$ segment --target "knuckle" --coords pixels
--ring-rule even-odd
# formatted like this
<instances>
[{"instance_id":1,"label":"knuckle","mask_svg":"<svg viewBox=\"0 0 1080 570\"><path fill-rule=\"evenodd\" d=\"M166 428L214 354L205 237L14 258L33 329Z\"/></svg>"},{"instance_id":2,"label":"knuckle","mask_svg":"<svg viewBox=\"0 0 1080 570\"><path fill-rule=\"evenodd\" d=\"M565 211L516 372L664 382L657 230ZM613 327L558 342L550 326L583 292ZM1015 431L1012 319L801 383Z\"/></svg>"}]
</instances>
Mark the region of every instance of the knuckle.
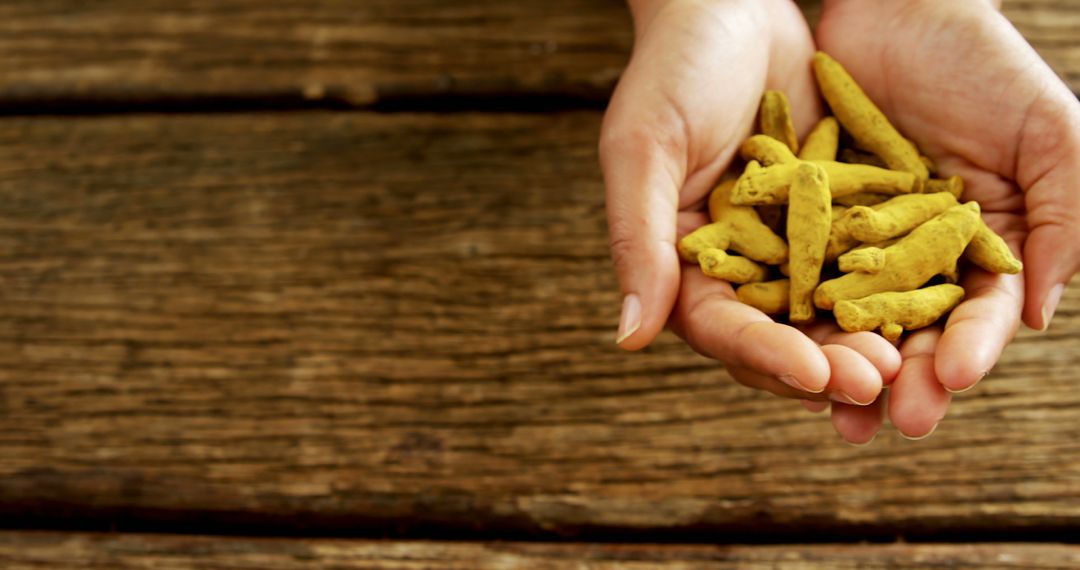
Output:
<instances>
[{"instance_id":1,"label":"knuckle","mask_svg":"<svg viewBox=\"0 0 1080 570\"><path fill-rule=\"evenodd\" d=\"M635 263L635 259L640 249L636 240L627 233L613 231L610 243L611 254L614 265L622 271L630 267Z\"/></svg>"}]
</instances>

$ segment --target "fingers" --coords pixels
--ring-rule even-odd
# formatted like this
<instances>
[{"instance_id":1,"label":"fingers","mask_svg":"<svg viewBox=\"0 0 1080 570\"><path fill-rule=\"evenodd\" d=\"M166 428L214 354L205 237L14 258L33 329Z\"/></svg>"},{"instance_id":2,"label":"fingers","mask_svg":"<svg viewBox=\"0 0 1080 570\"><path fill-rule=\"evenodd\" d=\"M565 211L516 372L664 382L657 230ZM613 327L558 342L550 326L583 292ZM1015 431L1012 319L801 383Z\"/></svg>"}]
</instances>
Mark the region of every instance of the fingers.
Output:
<instances>
[{"instance_id":1,"label":"fingers","mask_svg":"<svg viewBox=\"0 0 1080 570\"><path fill-rule=\"evenodd\" d=\"M903 364L891 389L888 401L889 416L893 424L904 437L910 439L921 439L931 434L945 415L950 401L950 395L944 388L935 374L934 358L941 332L938 328L927 328L912 333L903 343L901 350Z\"/></svg>"},{"instance_id":2,"label":"fingers","mask_svg":"<svg viewBox=\"0 0 1080 570\"><path fill-rule=\"evenodd\" d=\"M934 361L934 373L945 389L951 392L962 392L971 388L991 370L998 360L1007 344L1011 341L1019 327L1024 285L1021 275L996 275L972 268L962 282L968 297L953 310L938 341Z\"/></svg>"},{"instance_id":3,"label":"fingers","mask_svg":"<svg viewBox=\"0 0 1080 570\"><path fill-rule=\"evenodd\" d=\"M820 348L828 360L831 374L826 391L830 400L853 405L864 406L874 402L882 391L882 379L876 368L865 358L853 349L842 345L825 345Z\"/></svg>"},{"instance_id":4,"label":"fingers","mask_svg":"<svg viewBox=\"0 0 1080 570\"><path fill-rule=\"evenodd\" d=\"M825 401L803 400L800 402L805 409L813 413L819 413L824 411L830 407L830 403Z\"/></svg>"},{"instance_id":5,"label":"fingers","mask_svg":"<svg viewBox=\"0 0 1080 570\"><path fill-rule=\"evenodd\" d=\"M673 316L673 329L683 337L691 347L703 355L718 359L730 367L743 368L774 378L796 390L812 393L821 393L829 382L830 370L829 362L822 350L810 339L793 327L776 323L763 313L738 301L729 284L703 275L697 267L687 267L683 270L681 291Z\"/></svg>"},{"instance_id":6,"label":"fingers","mask_svg":"<svg viewBox=\"0 0 1080 570\"><path fill-rule=\"evenodd\" d=\"M628 350L637 350L649 344L662 329L668 319L679 288L679 259L675 248L677 210L679 189L683 181L679 158L650 138L631 134L639 131L626 130L618 126L619 119L614 119L615 127L606 119L601 138L601 163L606 189L606 202L612 254L623 298L623 303L616 343Z\"/></svg>"},{"instance_id":7,"label":"fingers","mask_svg":"<svg viewBox=\"0 0 1080 570\"><path fill-rule=\"evenodd\" d=\"M749 388L765 391L777 396L790 399L797 399L806 402L820 403L827 407L826 395L822 393L815 394L789 386L773 376L747 368L728 365L726 369L737 382Z\"/></svg>"},{"instance_id":8,"label":"fingers","mask_svg":"<svg viewBox=\"0 0 1080 570\"><path fill-rule=\"evenodd\" d=\"M893 381L901 366L901 358L898 349L889 342L879 335L871 332L861 332L849 333L842 330L833 322L823 321L801 329L818 344L834 344L846 346L853 349L860 354L875 367L882 380L882 385L888 385Z\"/></svg>"},{"instance_id":9,"label":"fingers","mask_svg":"<svg viewBox=\"0 0 1080 570\"><path fill-rule=\"evenodd\" d=\"M832 403L831 420L834 428L845 441L853 445L860 446L867 445L873 441L882 426L883 418L882 410L883 404L880 399L866 406L857 406L839 403Z\"/></svg>"},{"instance_id":10,"label":"fingers","mask_svg":"<svg viewBox=\"0 0 1080 570\"><path fill-rule=\"evenodd\" d=\"M827 406L824 399L853 405L864 406L874 402L880 394L882 388L880 376L875 368L864 358L852 349L841 345L826 345L820 348L826 357L831 370L831 377L824 392L813 393L790 386L772 375L738 365L727 365L728 371L737 381L746 386L765 391L783 397L802 400L804 407L813 412L823 411Z\"/></svg>"}]
</instances>

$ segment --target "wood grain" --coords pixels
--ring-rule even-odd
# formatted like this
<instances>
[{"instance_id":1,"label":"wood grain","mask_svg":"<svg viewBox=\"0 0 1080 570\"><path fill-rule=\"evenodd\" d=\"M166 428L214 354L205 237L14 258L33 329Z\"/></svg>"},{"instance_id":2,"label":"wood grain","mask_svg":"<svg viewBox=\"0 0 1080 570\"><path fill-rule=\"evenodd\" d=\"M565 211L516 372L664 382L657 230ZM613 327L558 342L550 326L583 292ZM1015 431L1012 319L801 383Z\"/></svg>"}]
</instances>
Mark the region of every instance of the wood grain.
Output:
<instances>
[{"instance_id":1,"label":"wood grain","mask_svg":"<svg viewBox=\"0 0 1080 570\"><path fill-rule=\"evenodd\" d=\"M4 3L0 11L0 101L21 104L70 99L87 102L204 99L332 100L353 106L419 96L566 95L599 100L606 98L626 61L632 40L629 15L622 0L567 0L514 2L419 0L390 0L295 2L288 0L193 0L171 1L115 0L89 3L67 0L49 0L39 3Z\"/></svg>"},{"instance_id":2,"label":"wood grain","mask_svg":"<svg viewBox=\"0 0 1080 570\"><path fill-rule=\"evenodd\" d=\"M987 544L965 545L939 544L740 546L516 543L424 542L231 538L127 534L8 533L0 533L0 561L6 570L27 570L45 568L92 569L229 570L251 569L272 570L310 569L431 570L644 570L658 568L673 570L711 570L792 568L841 570L854 569L1037 569L1074 568L1080 564L1080 546L1053 544Z\"/></svg>"},{"instance_id":3,"label":"wood grain","mask_svg":"<svg viewBox=\"0 0 1080 570\"><path fill-rule=\"evenodd\" d=\"M482 105L498 105L513 97L568 97L575 102L605 102L628 58L632 40L630 20L622 0L526 0L514 2L417 0L390 0L295 2L287 0L115 0L105 1L46 0L0 3L0 108L39 108L64 112L97 106L119 110L144 105L180 103L215 105L295 105L303 103L367 106L435 97L484 98ZM1005 0L1005 12L1074 90L1080 92L1080 4L1070 0ZM812 21L820 10L819 2L803 1Z\"/></svg>"},{"instance_id":4,"label":"wood grain","mask_svg":"<svg viewBox=\"0 0 1080 570\"><path fill-rule=\"evenodd\" d=\"M431 115L306 112L284 114L150 115L86 118L7 118L0 124L0 513L46 525L69 519L133 526L159 520L205 525L391 533L427 529L498 534L697 533L710 538L818 531L867 534L1063 529L1080 525L1080 286L1069 287L1054 325L1047 334L1023 333L979 390L961 396L934 438L915 444L888 433L867 449L842 445L825 419L788 402L737 387L715 363L694 355L668 334L642 354L622 354L612 344L620 301L610 267L595 150L599 113Z\"/></svg>"},{"instance_id":5,"label":"wood grain","mask_svg":"<svg viewBox=\"0 0 1080 570\"><path fill-rule=\"evenodd\" d=\"M1074 0L1005 0L1002 5L1002 11L1023 34L1028 41L1076 93L1080 94L1080 4Z\"/></svg>"}]
</instances>

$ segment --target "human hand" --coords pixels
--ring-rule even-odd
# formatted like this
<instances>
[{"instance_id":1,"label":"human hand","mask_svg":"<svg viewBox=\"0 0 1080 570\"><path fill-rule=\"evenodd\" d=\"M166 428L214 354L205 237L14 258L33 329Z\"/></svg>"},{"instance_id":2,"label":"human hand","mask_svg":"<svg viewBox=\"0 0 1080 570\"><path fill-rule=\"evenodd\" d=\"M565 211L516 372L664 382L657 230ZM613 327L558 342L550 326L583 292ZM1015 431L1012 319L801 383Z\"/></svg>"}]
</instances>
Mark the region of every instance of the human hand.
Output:
<instances>
[{"instance_id":1,"label":"human hand","mask_svg":"<svg viewBox=\"0 0 1080 570\"><path fill-rule=\"evenodd\" d=\"M843 64L896 127L938 164L943 176L958 174L966 180L965 200L978 200L988 223L1020 254L1025 266L1022 275L994 275L972 268L962 282L968 298L954 310L943 328L918 331L902 341L903 364L888 397L891 422L909 439L928 436L947 412L951 393L970 389L993 367L1022 322L1043 331L1048 326L1064 288L1080 264L1080 105L1078 100L988 0L908 0L827 0L817 32L818 46ZM860 422L873 422L866 410Z\"/></svg>"},{"instance_id":2,"label":"human hand","mask_svg":"<svg viewBox=\"0 0 1080 570\"><path fill-rule=\"evenodd\" d=\"M681 268L675 245L677 237L707 222L701 205L742 142L751 133L762 94L767 87L784 91L792 101L797 130L803 133L822 115L810 64L815 49L802 13L790 0L644 0L632 2L637 40L631 60L611 101L601 133L601 164L605 179L612 251L624 298L618 343L630 351L645 347L667 323L698 352L723 361L734 377L743 384L792 398L870 403L899 370L900 356L892 345L872 333L849 334L821 325L805 332L772 321L768 316L737 301L730 285L704 276L697 267ZM843 420L847 405L833 419L844 438L857 443L869 440L877 429Z\"/></svg>"}]
</instances>

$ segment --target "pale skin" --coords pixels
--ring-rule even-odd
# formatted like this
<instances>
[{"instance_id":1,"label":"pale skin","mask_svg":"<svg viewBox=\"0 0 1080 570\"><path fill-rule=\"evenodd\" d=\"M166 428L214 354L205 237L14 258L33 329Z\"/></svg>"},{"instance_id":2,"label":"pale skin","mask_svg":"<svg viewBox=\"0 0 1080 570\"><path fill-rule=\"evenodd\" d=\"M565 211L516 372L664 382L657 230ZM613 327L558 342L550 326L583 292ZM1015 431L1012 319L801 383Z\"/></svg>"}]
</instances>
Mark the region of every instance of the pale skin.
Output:
<instances>
[{"instance_id":1,"label":"pale skin","mask_svg":"<svg viewBox=\"0 0 1080 570\"><path fill-rule=\"evenodd\" d=\"M1047 328L1063 289L1080 263L1080 103L988 0L826 0L816 39L791 0L630 0L637 38L633 56L606 114L600 142L613 254L625 303L618 344L629 351L645 347L667 324L701 354L721 360L739 383L802 401L812 411L831 407L833 424L846 442L869 443L882 425L882 387L891 384L887 413L903 436L916 439L930 434L945 415L952 393L970 389L992 368L1022 322L1035 329ZM809 63L815 49L822 49L841 61L899 129L938 163L943 173L963 175L969 188L963 199L978 199L988 222L1007 239L1026 264L1023 275L995 276L974 270L962 282L969 295L942 327L907 335L898 348L873 333L844 333L825 323L799 330L776 322L736 300L730 286L678 261L675 240L706 221L700 205L753 126L757 104L766 87L787 92L801 137L822 114Z\"/></svg>"}]
</instances>

